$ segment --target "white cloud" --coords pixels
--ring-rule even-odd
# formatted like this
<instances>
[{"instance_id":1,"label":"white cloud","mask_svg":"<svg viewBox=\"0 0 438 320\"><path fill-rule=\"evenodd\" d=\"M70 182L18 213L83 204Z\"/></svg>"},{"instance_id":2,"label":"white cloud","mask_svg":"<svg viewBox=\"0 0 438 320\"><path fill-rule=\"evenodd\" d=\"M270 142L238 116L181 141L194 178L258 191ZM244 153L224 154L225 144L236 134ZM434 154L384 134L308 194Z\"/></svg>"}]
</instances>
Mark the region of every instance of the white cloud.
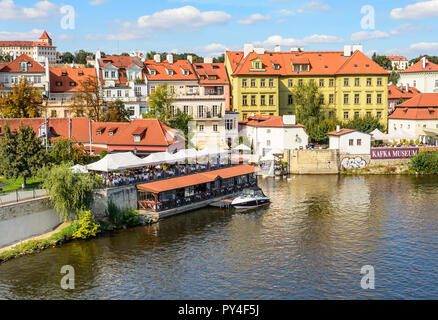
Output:
<instances>
[{"instance_id":1,"label":"white cloud","mask_svg":"<svg viewBox=\"0 0 438 320\"><path fill-rule=\"evenodd\" d=\"M283 9L279 11L279 14L282 16L295 16L296 14L295 12L287 9Z\"/></svg>"},{"instance_id":2,"label":"white cloud","mask_svg":"<svg viewBox=\"0 0 438 320\"><path fill-rule=\"evenodd\" d=\"M138 28L147 28L168 30L173 29L183 28L183 30L191 29L195 29L206 26L223 24L232 19L231 15L220 11L206 11L202 12L193 6L185 6L180 8L170 9L154 13L150 15L143 16L138 19L137 24Z\"/></svg>"},{"instance_id":3,"label":"white cloud","mask_svg":"<svg viewBox=\"0 0 438 320\"><path fill-rule=\"evenodd\" d=\"M255 42L254 44L257 46L262 46L268 49L273 48L277 45L289 47L298 46L305 46L310 44L323 43L340 43L344 42L344 39L335 36L314 34L314 35L309 36L302 39L288 38L283 38L282 36L276 35L271 36L267 39L262 42Z\"/></svg>"},{"instance_id":4,"label":"white cloud","mask_svg":"<svg viewBox=\"0 0 438 320\"><path fill-rule=\"evenodd\" d=\"M28 32L18 32L0 31L0 40L10 41L14 40L29 41L35 41L40 37L44 30L38 29L34 29Z\"/></svg>"},{"instance_id":5,"label":"white cloud","mask_svg":"<svg viewBox=\"0 0 438 320\"><path fill-rule=\"evenodd\" d=\"M394 19L421 19L429 17L434 17L438 16L438 0L429 0L431 1L416 2L418 3L408 5L403 8L396 8L391 11L391 17Z\"/></svg>"},{"instance_id":6,"label":"white cloud","mask_svg":"<svg viewBox=\"0 0 438 320\"><path fill-rule=\"evenodd\" d=\"M422 31L431 31L432 29L431 27L425 26L421 26L409 24L404 24L398 26L392 30L391 31L390 33L393 35L403 34L410 33L414 33Z\"/></svg>"},{"instance_id":7,"label":"white cloud","mask_svg":"<svg viewBox=\"0 0 438 320\"><path fill-rule=\"evenodd\" d=\"M355 33L351 35L351 41L358 41L360 42L369 40L374 39L380 39L389 38L390 36L388 33L377 30L373 31L362 31Z\"/></svg>"},{"instance_id":8,"label":"white cloud","mask_svg":"<svg viewBox=\"0 0 438 320\"><path fill-rule=\"evenodd\" d=\"M300 13L311 11L328 11L331 9L330 5L327 4L322 2L312 1L314 2L305 3L301 8L296 11Z\"/></svg>"},{"instance_id":9,"label":"white cloud","mask_svg":"<svg viewBox=\"0 0 438 320\"><path fill-rule=\"evenodd\" d=\"M239 50L239 48L231 48L219 43L214 43L204 46L197 47L187 50L187 52L193 52L202 56L209 57L216 57L222 55L225 51L230 50Z\"/></svg>"},{"instance_id":10,"label":"white cloud","mask_svg":"<svg viewBox=\"0 0 438 320\"><path fill-rule=\"evenodd\" d=\"M60 8L56 5L46 0L37 2L31 7L23 7L15 4L14 0L0 0L0 20L46 20L50 18L54 15L60 14Z\"/></svg>"},{"instance_id":11,"label":"white cloud","mask_svg":"<svg viewBox=\"0 0 438 320\"><path fill-rule=\"evenodd\" d=\"M256 13L257 14L253 14L245 18L238 21L239 24L250 25L256 24L260 22L267 21L268 21L272 18L268 16L264 16L260 14Z\"/></svg>"},{"instance_id":12,"label":"white cloud","mask_svg":"<svg viewBox=\"0 0 438 320\"><path fill-rule=\"evenodd\" d=\"M103 4L107 2L107 0L93 0L88 3L93 6L98 6Z\"/></svg>"},{"instance_id":13,"label":"white cloud","mask_svg":"<svg viewBox=\"0 0 438 320\"><path fill-rule=\"evenodd\" d=\"M414 56L418 56L424 54L435 54L438 50L438 42L421 42L417 43L411 44L409 48L392 49L390 50L385 51L386 56L387 55L399 55Z\"/></svg>"}]
</instances>

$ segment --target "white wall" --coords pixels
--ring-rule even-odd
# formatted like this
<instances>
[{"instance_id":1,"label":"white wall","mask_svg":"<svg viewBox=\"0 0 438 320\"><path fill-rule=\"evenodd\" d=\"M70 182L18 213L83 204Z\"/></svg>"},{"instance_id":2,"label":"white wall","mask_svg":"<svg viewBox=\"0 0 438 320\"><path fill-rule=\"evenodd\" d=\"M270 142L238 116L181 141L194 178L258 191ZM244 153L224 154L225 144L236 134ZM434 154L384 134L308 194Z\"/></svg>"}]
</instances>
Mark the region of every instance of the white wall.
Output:
<instances>
[{"instance_id":1,"label":"white wall","mask_svg":"<svg viewBox=\"0 0 438 320\"><path fill-rule=\"evenodd\" d=\"M414 73L400 73L400 78L399 82L405 86L407 84L412 87L415 87L423 93L431 93L438 92L438 86L436 86L436 82L438 79L438 72L418 72Z\"/></svg>"},{"instance_id":2,"label":"white wall","mask_svg":"<svg viewBox=\"0 0 438 320\"><path fill-rule=\"evenodd\" d=\"M366 154L370 154L371 142L371 136L367 134L359 132L352 132L338 137L339 145L337 143L335 137L331 136L330 138L330 142L335 144L333 146L330 144L330 149L337 149L336 146L338 146L340 151L341 154L348 154L357 155ZM353 144L354 145L350 146L350 142L351 138L353 140ZM362 140L361 141L361 146L358 145L358 139Z\"/></svg>"},{"instance_id":3,"label":"white wall","mask_svg":"<svg viewBox=\"0 0 438 320\"><path fill-rule=\"evenodd\" d=\"M412 134L416 137L414 138L418 140L420 132L424 129L438 129L438 120L416 120L394 119L388 119L388 133L393 134L397 132L397 130L402 130Z\"/></svg>"}]
</instances>

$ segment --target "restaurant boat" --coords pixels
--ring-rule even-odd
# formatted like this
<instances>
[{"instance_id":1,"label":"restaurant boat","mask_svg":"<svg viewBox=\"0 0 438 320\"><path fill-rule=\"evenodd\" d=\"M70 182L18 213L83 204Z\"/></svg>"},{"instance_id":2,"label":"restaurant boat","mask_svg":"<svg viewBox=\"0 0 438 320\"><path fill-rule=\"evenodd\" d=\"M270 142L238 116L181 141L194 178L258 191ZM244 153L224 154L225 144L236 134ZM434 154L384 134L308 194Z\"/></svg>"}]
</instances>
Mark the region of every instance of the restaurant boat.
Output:
<instances>
[{"instance_id":1,"label":"restaurant boat","mask_svg":"<svg viewBox=\"0 0 438 320\"><path fill-rule=\"evenodd\" d=\"M234 199L231 204L234 208L239 209L252 209L263 206L266 206L270 204L270 198L265 195L262 190L258 187L243 189L242 195Z\"/></svg>"},{"instance_id":2,"label":"restaurant boat","mask_svg":"<svg viewBox=\"0 0 438 320\"><path fill-rule=\"evenodd\" d=\"M166 217L172 215L207 206L213 202L239 195L244 189L249 188L257 187L257 183L256 168L247 164L243 164L221 169L198 173L137 185L138 199L138 209L144 212L148 212L157 213L158 218Z\"/></svg>"}]
</instances>

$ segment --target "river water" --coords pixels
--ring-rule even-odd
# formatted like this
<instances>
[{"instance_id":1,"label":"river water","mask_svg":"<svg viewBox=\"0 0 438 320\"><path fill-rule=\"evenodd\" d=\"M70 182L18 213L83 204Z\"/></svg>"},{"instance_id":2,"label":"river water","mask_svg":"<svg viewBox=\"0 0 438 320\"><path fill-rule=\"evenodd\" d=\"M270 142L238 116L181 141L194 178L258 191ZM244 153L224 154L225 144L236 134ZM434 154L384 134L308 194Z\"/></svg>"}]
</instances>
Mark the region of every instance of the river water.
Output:
<instances>
[{"instance_id":1,"label":"river water","mask_svg":"<svg viewBox=\"0 0 438 320\"><path fill-rule=\"evenodd\" d=\"M438 298L438 179L434 177L392 176L345 177L331 176L294 176L290 180L260 179L259 184L273 201L269 208L246 213L230 212L210 208L166 219L155 225L114 232L89 241L77 241L30 256L23 257L0 265L0 298L7 299L413 299ZM361 289L361 267L369 264L375 269L375 290ZM65 264L75 268L75 289L67 291L61 288L60 283L63 276L60 271Z\"/></svg>"}]
</instances>

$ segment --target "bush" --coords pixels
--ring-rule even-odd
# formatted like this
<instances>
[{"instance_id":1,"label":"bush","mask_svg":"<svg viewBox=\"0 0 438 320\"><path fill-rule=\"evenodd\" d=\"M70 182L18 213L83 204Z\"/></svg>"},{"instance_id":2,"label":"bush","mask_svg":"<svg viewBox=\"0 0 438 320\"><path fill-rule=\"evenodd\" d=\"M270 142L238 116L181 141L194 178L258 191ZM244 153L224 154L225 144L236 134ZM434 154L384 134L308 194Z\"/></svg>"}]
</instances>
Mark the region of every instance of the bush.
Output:
<instances>
[{"instance_id":1,"label":"bush","mask_svg":"<svg viewBox=\"0 0 438 320\"><path fill-rule=\"evenodd\" d=\"M409 165L410 169L416 172L426 174L438 174L438 151L422 151L417 155L411 158Z\"/></svg>"},{"instance_id":2,"label":"bush","mask_svg":"<svg viewBox=\"0 0 438 320\"><path fill-rule=\"evenodd\" d=\"M111 201L110 201L108 205L108 216L111 222L115 225L119 227L126 225L127 226L134 226L138 224L139 222L139 218L138 213L136 210L129 208L124 208L122 209L118 207Z\"/></svg>"},{"instance_id":3,"label":"bush","mask_svg":"<svg viewBox=\"0 0 438 320\"><path fill-rule=\"evenodd\" d=\"M91 211L85 211L80 213L78 223L79 227L75 233L73 234L73 238L76 239L87 239L93 237L95 237L100 230L100 226L99 225L95 220L94 216L91 213Z\"/></svg>"}]
</instances>

